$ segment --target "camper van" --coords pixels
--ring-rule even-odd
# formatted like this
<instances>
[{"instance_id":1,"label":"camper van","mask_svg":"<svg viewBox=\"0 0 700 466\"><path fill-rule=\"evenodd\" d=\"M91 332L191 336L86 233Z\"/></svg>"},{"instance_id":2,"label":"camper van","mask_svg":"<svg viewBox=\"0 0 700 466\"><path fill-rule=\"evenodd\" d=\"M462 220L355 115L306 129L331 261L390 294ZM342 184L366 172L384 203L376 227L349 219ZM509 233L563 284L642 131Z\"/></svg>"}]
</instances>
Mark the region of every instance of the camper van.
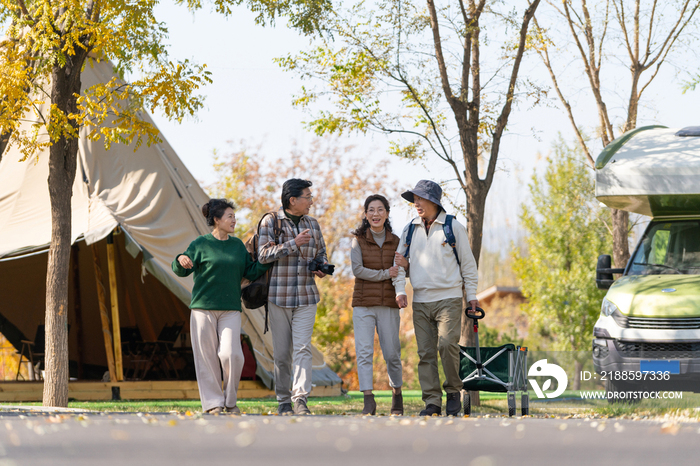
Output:
<instances>
[{"instance_id":1,"label":"camper van","mask_svg":"<svg viewBox=\"0 0 700 466\"><path fill-rule=\"evenodd\" d=\"M599 380L605 380L608 392L629 392L647 390L679 390L700 392L700 127L673 129L657 126L637 128L625 134L608 145L596 162L596 198L607 206L652 217L625 268L612 268L609 254L598 257L596 281L599 288L608 290L602 303L601 314L594 327L593 342L593 362Z\"/></svg>"}]
</instances>

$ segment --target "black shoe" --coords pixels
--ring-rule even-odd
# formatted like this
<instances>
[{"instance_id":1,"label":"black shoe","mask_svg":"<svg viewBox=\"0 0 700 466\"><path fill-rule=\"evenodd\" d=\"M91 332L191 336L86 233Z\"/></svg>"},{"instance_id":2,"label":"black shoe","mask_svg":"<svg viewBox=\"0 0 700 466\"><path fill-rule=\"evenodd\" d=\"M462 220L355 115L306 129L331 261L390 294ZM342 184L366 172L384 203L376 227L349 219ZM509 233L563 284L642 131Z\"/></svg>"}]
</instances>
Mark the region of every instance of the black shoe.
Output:
<instances>
[{"instance_id":1,"label":"black shoe","mask_svg":"<svg viewBox=\"0 0 700 466\"><path fill-rule=\"evenodd\" d=\"M403 398L401 393L397 394L392 393L392 402L390 414L393 415L398 415L403 416L404 412L403 403Z\"/></svg>"},{"instance_id":2,"label":"black shoe","mask_svg":"<svg viewBox=\"0 0 700 466\"><path fill-rule=\"evenodd\" d=\"M427 404L424 410L423 410L418 414L421 416L431 416L435 415L440 416L441 414L441 408L442 407L431 404Z\"/></svg>"},{"instance_id":3,"label":"black shoe","mask_svg":"<svg viewBox=\"0 0 700 466\"><path fill-rule=\"evenodd\" d=\"M291 403L280 403L278 407L278 415L290 415L294 413Z\"/></svg>"},{"instance_id":4,"label":"black shoe","mask_svg":"<svg viewBox=\"0 0 700 466\"><path fill-rule=\"evenodd\" d=\"M454 393L447 393L446 410L446 416L459 416L461 409L461 394L458 392Z\"/></svg>"},{"instance_id":5,"label":"black shoe","mask_svg":"<svg viewBox=\"0 0 700 466\"><path fill-rule=\"evenodd\" d=\"M366 395L365 393L364 398L364 405L362 413L364 415L376 415L376 410L377 406L376 402L374 398L374 394Z\"/></svg>"},{"instance_id":6,"label":"black shoe","mask_svg":"<svg viewBox=\"0 0 700 466\"><path fill-rule=\"evenodd\" d=\"M294 403L293 413L296 415L310 415L311 413L307 406L307 401L301 398L297 399Z\"/></svg>"}]
</instances>

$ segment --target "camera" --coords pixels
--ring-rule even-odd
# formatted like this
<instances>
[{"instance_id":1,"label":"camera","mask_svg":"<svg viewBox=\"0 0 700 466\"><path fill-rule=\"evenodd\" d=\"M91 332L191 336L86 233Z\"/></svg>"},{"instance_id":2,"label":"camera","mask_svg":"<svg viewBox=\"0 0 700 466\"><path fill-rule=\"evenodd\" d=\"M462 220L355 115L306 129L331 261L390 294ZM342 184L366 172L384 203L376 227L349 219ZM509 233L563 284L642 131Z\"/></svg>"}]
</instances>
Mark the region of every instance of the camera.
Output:
<instances>
[{"instance_id":1,"label":"camera","mask_svg":"<svg viewBox=\"0 0 700 466\"><path fill-rule=\"evenodd\" d=\"M331 275L334 273L335 265L326 263L319 259L314 259L309 262L308 270L312 271L319 271L327 275Z\"/></svg>"}]
</instances>

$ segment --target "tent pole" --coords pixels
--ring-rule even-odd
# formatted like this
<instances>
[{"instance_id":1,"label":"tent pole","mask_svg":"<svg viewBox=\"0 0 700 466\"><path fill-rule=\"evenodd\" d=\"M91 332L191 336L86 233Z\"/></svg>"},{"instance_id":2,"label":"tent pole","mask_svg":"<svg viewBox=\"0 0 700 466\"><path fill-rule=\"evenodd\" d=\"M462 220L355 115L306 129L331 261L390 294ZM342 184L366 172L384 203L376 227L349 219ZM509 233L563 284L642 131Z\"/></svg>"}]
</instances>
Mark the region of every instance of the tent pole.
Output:
<instances>
[{"instance_id":1,"label":"tent pole","mask_svg":"<svg viewBox=\"0 0 700 466\"><path fill-rule=\"evenodd\" d=\"M102 328L104 339L110 377L110 381L116 381L116 375L113 350L112 345L112 339L109 324L109 317L107 311L105 292L102 280L102 273L99 258L99 252L96 244L91 245L94 263L95 275Z\"/></svg>"},{"instance_id":2,"label":"tent pole","mask_svg":"<svg viewBox=\"0 0 700 466\"><path fill-rule=\"evenodd\" d=\"M78 371L77 375L79 380L83 378L83 349L85 345L83 328L82 307L80 280L79 255L79 246L77 242L72 246L71 253L72 269L73 273L74 297L74 310L77 338L78 343L77 354Z\"/></svg>"},{"instance_id":3,"label":"tent pole","mask_svg":"<svg viewBox=\"0 0 700 466\"><path fill-rule=\"evenodd\" d=\"M116 271L113 232L107 237L108 269L109 273L110 295L112 321L114 353L115 358L116 381L123 381L122 350L120 332L120 325Z\"/></svg>"}]
</instances>

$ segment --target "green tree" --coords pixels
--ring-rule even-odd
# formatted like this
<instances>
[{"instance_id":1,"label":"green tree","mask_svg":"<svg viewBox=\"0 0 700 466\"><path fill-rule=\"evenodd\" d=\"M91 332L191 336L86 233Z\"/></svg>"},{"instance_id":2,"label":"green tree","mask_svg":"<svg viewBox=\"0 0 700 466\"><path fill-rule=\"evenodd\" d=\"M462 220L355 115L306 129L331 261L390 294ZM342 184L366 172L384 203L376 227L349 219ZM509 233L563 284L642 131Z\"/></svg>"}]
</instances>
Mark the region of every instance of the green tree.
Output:
<instances>
[{"instance_id":1,"label":"green tree","mask_svg":"<svg viewBox=\"0 0 700 466\"><path fill-rule=\"evenodd\" d=\"M0 7L0 20L3 26L0 48L0 150L15 144L22 152L25 159L36 155L40 149L49 149L49 188L52 222L51 242L48 260L46 306L46 372L43 403L50 406L66 406L68 401L68 355L67 322L72 186L75 178L79 134L83 128L90 140L103 140L107 148L111 143L150 142L158 139L157 129L139 118L139 112L158 109L171 119L179 120L196 112L204 104L196 90L211 79L204 65L170 60L165 44L168 32L166 26L157 20L153 12L158 3L151 0L76 0L68 2L41 0L6 0ZM319 29L318 19L330 8L327 0L289 0L278 2L259 0L214 0L210 3L218 12L228 15L234 5L244 4L259 14L257 21L264 24L282 14L289 15L291 25L307 33ZM85 89L81 82L81 70L93 60L112 60L120 77ZM202 0L178 0L192 11L202 8Z\"/></svg>"},{"instance_id":2,"label":"green tree","mask_svg":"<svg viewBox=\"0 0 700 466\"><path fill-rule=\"evenodd\" d=\"M523 294L528 298L529 304L523 307L533 322L538 323L542 334L552 341L554 350L563 351L585 350L589 348L594 324L600 312L600 303L604 295L595 285L595 259L611 247L611 235L608 227L610 220L610 210L601 208L594 195L594 185L591 169L584 163L580 148L572 149L561 140L555 145L553 155L547 159L546 171L541 179L535 174L529 187L532 206L523 204L520 219L526 232L527 253L514 250L514 270L521 281Z\"/></svg>"},{"instance_id":3,"label":"green tree","mask_svg":"<svg viewBox=\"0 0 700 466\"><path fill-rule=\"evenodd\" d=\"M600 147L605 147L618 136L637 127L643 95L663 67L673 67L678 72L696 63L681 57L692 49L697 35L697 18L700 2L696 0L605 0L594 2L583 0L564 0L558 3L551 2L548 16L540 10L533 29L532 42L550 76L553 87L573 129L582 153L591 166L595 166L593 141L586 138L579 124L583 112L589 112L587 105L571 106L570 99L574 96L579 100L583 88L588 88L584 98L597 110L597 122L595 134L599 137ZM612 208L613 256L616 267L625 267L630 258L629 243L629 212ZM605 73L617 68L621 74L625 71L629 73L627 83L622 79L605 79ZM587 85L582 85L581 76L585 76Z\"/></svg>"},{"instance_id":4,"label":"green tree","mask_svg":"<svg viewBox=\"0 0 700 466\"><path fill-rule=\"evenodd\" d=\"M497 0L448 1L436 6L435 0L417 1L390 0L370 3L360 1L338 6L325 24L331 34L307 51L278 60L284 68L317 83L313 88L303 87L294 104L309 109L321 100L331 100L331 110L321 110L307 126L319 135L356 131L360 133L379 132L390 136L392 153L400 157L432 165L443 164L465 195L469 241L477 263L480 256L485 203L496 169L502 139L514 102L529 92L538 92L518 80L520 66L527 48L527 34L530 22L540 1L520 2L520 10ZM480 161L484 166L483 179L480 173Z\"/></svg>"}]
</instances>

